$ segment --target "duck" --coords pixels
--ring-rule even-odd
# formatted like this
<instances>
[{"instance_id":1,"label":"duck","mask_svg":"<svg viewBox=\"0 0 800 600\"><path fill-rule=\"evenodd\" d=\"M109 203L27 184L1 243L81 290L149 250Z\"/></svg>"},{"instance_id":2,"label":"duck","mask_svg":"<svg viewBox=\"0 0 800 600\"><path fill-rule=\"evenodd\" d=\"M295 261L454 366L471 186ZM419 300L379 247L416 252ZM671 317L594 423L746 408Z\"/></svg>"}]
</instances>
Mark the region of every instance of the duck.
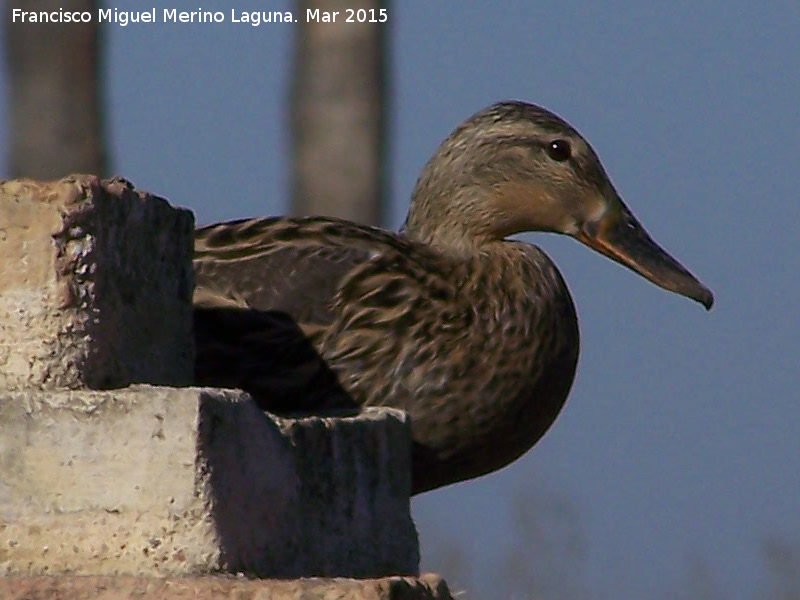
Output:
<instances>
[{"instance_id":1,"label":"duck","mask_svg":"<svg viewBox=\"0 0 800 600\"><path fill-rule=\"evenodd\" d=\"M212 224L196 229L194 312L196 351L196 380L199 385L240 388L250 393L261 409L281 415L313 414L383 406L401 409L410 416L412 441L412 492L417 494L480 476L504 467L528 451L552 425L566 401L574 379L579 352L578 316L569 290L555 263L538 246L510 237L523 232L550 232L569 236L663 288L711 308L714 294L653 240L619 196L593 148L569 123L546 108L520 100L495 103L463 121L441 144L423 168L413 190L405 224L395 232L333 217L263 217Z\"/></svg>"}]
</instances>

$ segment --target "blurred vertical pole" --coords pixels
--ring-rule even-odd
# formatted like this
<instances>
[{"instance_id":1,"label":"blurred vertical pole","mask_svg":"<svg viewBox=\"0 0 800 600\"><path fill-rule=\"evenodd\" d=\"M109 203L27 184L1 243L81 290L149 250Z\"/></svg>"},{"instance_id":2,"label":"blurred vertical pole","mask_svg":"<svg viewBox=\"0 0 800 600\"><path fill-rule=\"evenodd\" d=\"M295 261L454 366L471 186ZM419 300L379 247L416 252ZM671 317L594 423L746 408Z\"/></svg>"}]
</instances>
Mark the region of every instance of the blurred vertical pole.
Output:
<instances>
[{"instance_id":1,"label":"blurred vertical pole","mask_svg":"<svg viewBox=\"0 0 800 600\"><path fill-rule=\"evenodd\" d=\"M9 155L8 174L12 177L29 177L41 179L54 179L73 172L107 174L101 82L100 28L97 22L97 0L6 0L3 18L3 36L9 81ZM86 23L44 23L12 22L13 8L37 12L90 12L92 19Z\"/></svg>"},{"instance_id":2,"label":"blurred vertical pole","mask_svg":"<svg viewBox=\"0 0 800 600\"><path fill-rule=\"evenodd\" d=\"M298 0L295 15L299 21L296 32L291 100L292 182L291 200L293 214L336 216L373 224L381 224L385 199L387 32L391 14L384 23L369 23L369 17L379 18L381 8L388 12L388 0ZM305 22L308 10L338 11L335 22ZM347 23L348 9L367 17L367 22Z\"/></svg>"}]
</instances>

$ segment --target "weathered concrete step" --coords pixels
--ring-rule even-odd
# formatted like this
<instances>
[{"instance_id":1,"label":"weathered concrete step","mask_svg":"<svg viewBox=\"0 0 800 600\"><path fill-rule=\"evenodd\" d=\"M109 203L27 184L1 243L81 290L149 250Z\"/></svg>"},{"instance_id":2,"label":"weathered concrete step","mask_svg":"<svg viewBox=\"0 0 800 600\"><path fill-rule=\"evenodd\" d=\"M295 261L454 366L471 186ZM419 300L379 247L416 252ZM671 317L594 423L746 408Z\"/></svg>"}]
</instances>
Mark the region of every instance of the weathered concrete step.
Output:
<instances>
[{"instance_id":1,"label":"weathered concrete step","mask_svg":"<svg viewBox=\"0 0 800 600\"><path fill-rule=\"evenodd\" d=\"M410 482L410 439L407 415L393 409L370 409L354 417L287 420L262 413L245 393L211 389L140 386L122 390L56 392L36 391L0 392L0 574L150 575L155 576L240 572L259 577L343 576L366 577L418 574L419 555L416 534L409 512Z\"/></svg>"},{"instance_id":2,"label":"weathered concrete step","mask_svg":"<svg viewBox=\"0 0 800 600\"><path fill-rule=\"evenodd\" d=\"M143 577L16 577L0 578L0 596L5 600L25 600L57 598L61 600L195 600L200 597L206 600L453 600L444 581L435 575L427 574L418 579L398 577L362 580L344 579L306 579L282 581L274 580L250 580L226 577L207 577L154 579Z\"/></svg>"},{"instance_id":3,"label":"weathered concrete step","mask_svg":"<svg viewBox=\"0 0 800 600\"><path fill-rule=\"evenodd\" d=\"M15 180L0 182L0 389L110 389L138 382L165 385L189 385L193 378L192 293L193 214L189 211L172 207L165 200L133 189L132 185L121 179L102 181L90 175L76 175L54 182Z\"/></svg>"}]
</instances>

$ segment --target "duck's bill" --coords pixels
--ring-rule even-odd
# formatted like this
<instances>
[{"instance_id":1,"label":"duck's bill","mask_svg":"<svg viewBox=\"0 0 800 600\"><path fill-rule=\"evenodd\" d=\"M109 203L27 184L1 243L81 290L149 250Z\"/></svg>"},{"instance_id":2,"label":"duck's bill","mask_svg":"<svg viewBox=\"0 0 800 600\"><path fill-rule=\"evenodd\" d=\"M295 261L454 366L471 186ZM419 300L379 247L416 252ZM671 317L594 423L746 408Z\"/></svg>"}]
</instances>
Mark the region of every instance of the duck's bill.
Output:
<instances>
[{"instance_id":1,"label":"duck's bill","mask_svg":"<svg viewBox=\"0 0 800 600\"><path fill-rule=\"evenodd\" d=\"M626 206L620 200L598 220L584 224L575 237L584 244L633 270L660 287L698 301L708 309L712 307L714 299L711 291L701 283L685 268L654 241Z\"/></svg>"}]
</instances>

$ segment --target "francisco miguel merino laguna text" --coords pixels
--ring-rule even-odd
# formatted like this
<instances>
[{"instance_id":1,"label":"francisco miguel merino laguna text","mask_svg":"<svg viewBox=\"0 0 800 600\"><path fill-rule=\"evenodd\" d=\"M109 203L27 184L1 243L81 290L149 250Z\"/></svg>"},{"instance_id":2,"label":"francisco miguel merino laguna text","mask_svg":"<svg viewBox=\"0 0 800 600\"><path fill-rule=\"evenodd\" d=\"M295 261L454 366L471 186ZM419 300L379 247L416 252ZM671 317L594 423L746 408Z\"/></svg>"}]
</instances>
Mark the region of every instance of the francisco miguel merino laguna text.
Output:
<instances>
[{"instance_id":1,"label":"francisco miguel merino laguna text","mask_svg":"<svg viewBox=\"0 0 800 600\"><path fill-rule=\"evenodd\" d=\"M306 22L335 22L339 20L362 23L382 23L388 20L386 9L375 9L345 10L343 15L338 11L322 11L318 9L307 9ZM61 8L57 11L25 11L14 7L12 14L12 23L20 22L35 23L72 23L92 21L92 13L88 11L65 11ZM121 11L114 9L97 9L97 19L99 23L110 22L125 26L131 23L158 23L156 7L146 11ZM223 11L178 11L174 9L163 9L162 23L220 23L226 20ZM257 12L237 11L232 8L230 23L247 23L255 27L263 23L296 22L291 11L275 12L261 11Z\"/></svg>"}]
</instances>

